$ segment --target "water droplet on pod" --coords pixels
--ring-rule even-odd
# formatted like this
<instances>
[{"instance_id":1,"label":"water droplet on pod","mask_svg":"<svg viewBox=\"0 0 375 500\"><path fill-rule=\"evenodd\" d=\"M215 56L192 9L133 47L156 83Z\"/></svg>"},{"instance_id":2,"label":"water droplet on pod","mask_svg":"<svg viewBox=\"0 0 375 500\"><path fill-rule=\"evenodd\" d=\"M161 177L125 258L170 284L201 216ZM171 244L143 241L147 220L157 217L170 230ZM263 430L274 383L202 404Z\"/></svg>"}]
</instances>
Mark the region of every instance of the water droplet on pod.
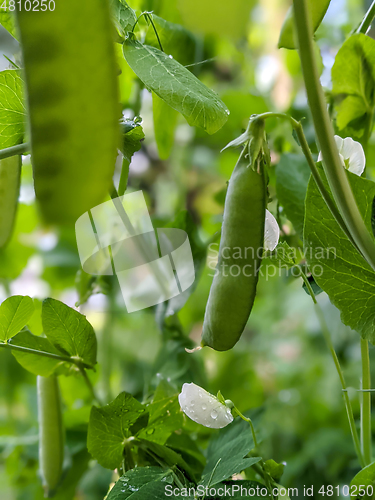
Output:
<instances>
[{"instance_id":1,"label":"water droplet on pod","mask_svg":"<svg viewBox=\"0 0 375 500\"><path fill-rule=\"evenodd\" d=\"M218 412L216 410L212 410L211 413L211 418L215 420L216 420L218 416Z\"/></svg>"}]
</instances>

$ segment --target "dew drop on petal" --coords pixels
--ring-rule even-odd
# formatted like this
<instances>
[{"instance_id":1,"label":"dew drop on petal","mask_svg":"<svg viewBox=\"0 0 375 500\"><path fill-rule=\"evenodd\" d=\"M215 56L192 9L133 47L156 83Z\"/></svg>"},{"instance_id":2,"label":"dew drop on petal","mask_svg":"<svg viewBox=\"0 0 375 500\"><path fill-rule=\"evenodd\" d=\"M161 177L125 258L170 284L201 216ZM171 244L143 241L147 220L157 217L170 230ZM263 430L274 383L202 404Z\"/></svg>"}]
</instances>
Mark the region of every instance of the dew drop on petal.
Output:
<instances>
[{"instance_id":1,"label":"dew drop on petal","mask_svg":"<svg viewBox=\"0 0 375 500\"><path fill-rule=\"evenodd\" d=\"M216 420L218 416L218 412L216 410L212 410L211 413L211 418L215 420L215 418Z\"/></svg>"}]
</instances>

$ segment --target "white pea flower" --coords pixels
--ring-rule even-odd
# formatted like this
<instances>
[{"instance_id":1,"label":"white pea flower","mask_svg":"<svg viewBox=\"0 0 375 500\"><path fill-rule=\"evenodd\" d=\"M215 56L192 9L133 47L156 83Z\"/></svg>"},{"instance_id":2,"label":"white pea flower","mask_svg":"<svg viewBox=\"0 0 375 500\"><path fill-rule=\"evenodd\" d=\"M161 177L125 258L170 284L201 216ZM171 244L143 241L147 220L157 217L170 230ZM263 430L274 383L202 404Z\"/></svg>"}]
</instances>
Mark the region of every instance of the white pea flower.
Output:
<instances>
[{"instance_id":1,"label":"white pea flower","mask_svg":"<svg viewBox=\"0 0 375 500\"><path fill-rule=\"evenodd\" d=\"M363 173L365 166L366 160L363 148L360 143L355 141L351 138L347 137L343 139L336 135L334 137L339 154L343 164L349 171L359 176ZM322 161L322 155L320 151L318 158L318 161Z\"/></svg>"},{"instance_id":2,"label":"white pea flower","mask_svg":"<svg viewBox=\"0 0 375 500\"><path fill-rule=\"evenodd\" d=\"M277 222L274 216L266 209L265 225L264 238L264 250L273 251L276 247L278 243L280 234L280 230Z\"/></svg>"},{"instance_id":3,"label":"white pea flower","mask_svg":"<svg viewBox=\"0 0 375 500\"><path fill-rule=\"evenodd\" d=\"M230 408L223 404L214 396L202 388L193 383L188 384L184 383L182 389L182 390L178 397L180 406L183 412L191 419L197 423L207 427L217 429L225 427L234 420Z\"/></svg>"}]
</instances>

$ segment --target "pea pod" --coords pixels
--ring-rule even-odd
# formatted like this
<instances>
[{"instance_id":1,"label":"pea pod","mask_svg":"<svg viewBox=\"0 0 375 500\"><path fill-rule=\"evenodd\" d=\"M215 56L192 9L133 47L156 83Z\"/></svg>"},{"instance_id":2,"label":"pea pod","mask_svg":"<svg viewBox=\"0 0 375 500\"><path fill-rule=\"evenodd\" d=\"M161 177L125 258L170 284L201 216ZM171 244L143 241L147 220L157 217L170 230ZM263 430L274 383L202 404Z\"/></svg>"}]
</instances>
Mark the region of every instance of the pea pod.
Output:
<instances>
[{"instance_id":1,"label":"pea pod","mask_svg":"<svg viewBox=\"0 0 375 500\"><path fill-rule=\"evenodd\" d=\"M56 376L47 377L37 376L38 413L39 427L39 452L40 470L46 497L52 496L61 479L64 454L64 434L63 430L61 402L58 380Z\"/></svg>"},{"instance_id":2,"label":"pea pod","mask_svg":"<svg viewBox=\"0 0 375 500\"><path fill-rule=\"evenodd\" d=\"M18 2L16 8L23 57L31 141L31 149L36 197L45 220L50 223L71 224L83 213L101 202L106 195L111 184L119 142L119 119L121 115L117 87L117 71L108 0L94 0L86 1L65 0L56 2L56 10L30 11Z\"/></svg>"},{"instance_id":3,"label":"pea pod","mask_svg":"<svg viewBox=\"0 0 375 500\"><path fill-rule=\"evenodd\" d=\"M264 232L266 201L266 184L264 168L261 151L251 160L251 141L250 146L246 143L230 179L226 197L218 261L205 312L202 337L202 346L209 346L219 351L231 349L238 341L244 329L250 314L255 298L259 267L261 263ZM250 155L245 154L250 150Z\"/></svg>"},{"instance_id":4,"label":"pea pod","mask_svg":"<svg viewBox=\"0 0 375 500\"><path fill-rule=\"evenodd\" d=\"M16 215L20 183L21 167L21 156L15 156L0 160L0 248L4 247L10 239L12 232Z\"/></svg>"}]
</instances>

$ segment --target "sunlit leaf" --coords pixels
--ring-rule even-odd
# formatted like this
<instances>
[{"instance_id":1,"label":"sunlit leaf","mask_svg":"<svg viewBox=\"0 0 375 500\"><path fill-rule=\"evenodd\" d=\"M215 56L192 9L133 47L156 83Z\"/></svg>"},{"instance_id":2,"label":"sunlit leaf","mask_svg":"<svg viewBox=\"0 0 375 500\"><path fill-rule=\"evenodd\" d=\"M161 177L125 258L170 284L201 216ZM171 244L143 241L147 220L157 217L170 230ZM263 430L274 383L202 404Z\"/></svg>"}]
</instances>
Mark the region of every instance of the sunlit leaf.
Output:
<instances>
[{"instance_id":1,"label":"sunlit leaf","mask_svg":"<svg viewBox=\"0 0 375 500\"><path fill-rule=\"evenodd\" d=\"M122 463L125 444L126 439L130 437L130 428L145 411L144 406L128 393L123 392L118 395L116 399L109 404L100 408L92 407L88 431L88 449L92 456L105 468L114 469Z\"/></svg>"},{"instance_id":2,"label":"sunlit leaf","mask_svg":"<svg viewBox=\"0 0 375 500\"><path fill-rule=\"evenodd\" d=\"M356 121L357 134L364 129L367 115L372 115L375 104L375 42L372 38L362 34L357 34L348 38L337 53L334 64L332 68L332 93L336 100L337 118L337 125L339 129L343 129L352 122ZM361 123L357 121L362 118Z\"/></svg>"},{"instance_id":3,"label":"sunlit leaf","mask_svg":"<svg viewBox=\"0 0 375 500\"><path fill-rule=\"evenodd\" d=\"M38 375L48 377L55 373L58 374L68 374L69 370L69 365L65 364L64 362L40 355L14 350L12 350L12 353L22 367L35 375ZM22 331L15 336L10 343L15 345L49 353L61 355L61 352L52 345L47 338L33 335L28 331Z\"/></svg>"},{"instance_id":4,"label":"sunlit leaf","mask_svg":"<svg viewBox=\"0 0 375 500\"><path fill-rule=\"evenodd\" d=\"M0 73L0 149L6 148L18 144L22 142L25 128L26 117L26 113L23 99L22 82L19 70L5 70Z\"/></svg>"},{"instance_id":5,"label":"sunlit leaf","mask_svg":"<svg viewBox=\"0 0 375 500\"><path fill-rule=\"evenodd\" d=\"M83 361L91 365L96 363L97 342L93 328L84 315L55 299L49 298L43 301L42 312L42 320L44 332L48 339L54 346L67 355L82 358Z\"/></svg>"},{"instance_id":6,"label":"sunlit leaf","mask_svg":"<svg viewBox=\"0 0 375 500\"><path fill-rule=\"evenodd\" d=\"M155 93L169 105L181 113L186 119L190 125L201 127L211 135L221 128L227 120L229 112L224 104L213 91L208 88L201 82L188 70L171 57L158 49L143 44L132 38L128 38L124 44L124 55L129 65L149 90Z\"/></svg>"},{"instance_id":7,"label":"sunlit leaf","mask_svg":"<svg viewBox=\"0 0 375 500\"><path fill-rule=\"evenodd\" d=\"M276 185L277 195L280 205L284 208L286 216L291 221L296 232L302 239L303 233L304 209L304 204L308 183L310 176L310 170L307 164L304 156L293 154L283 154L276 168Z\"/></svg>"},{"instance_id":8,"label":"sunlit leaf","mask_svg":"<svg viewBox=\"0 0 375 500\"><path fill-rule=\"evenodd\" d=\"M185 66L193 63L194 61L196 50L196 39L192 33L182 26L178 24L172 23L158 16L153 14L152 19L155 26L164 51L166 54L171 55L181 64ZM158 48L160 48L158 40L152 27L150 24L145 40L145 44Z\"/></svg>"},{"instance_id":9,"label":"sunlit leaf","mask_svg":"<svg viewBox=\"0 0 375 500\"><path fill-rule=\"evenodd\" d=\"M358 332L364 338L375 343L375 273L361 255L347 238L327 207L313 179L311 179L307 190L304 235L304 252L311 272L318 285L327 293L332 303L340 310L342 322ZM371 219L373 202L375 195L375 183L360 177L347 171L347 175L360 212L369 231L371 232ZM328 184L321 167L320 173L328 190Z\"/></svg>"},{"instance_id":10,"label":"sunlit leaf","mask_svg":"<svg viewBox=\"0 0 375 500\"><path fill-rule=\"evenodd\" d=\"M295 49L297 46L296 37L293 14L293 8L291 7L288 11L282 27L279 39L278 46L280 48ZM317 30L325 15L330 3L330 0L308 0L308 6L310 18L312 22L313 32Z\"/></svg>"},{"instance_id":11,"label":"sunlit leaf","mask_svg":"<svg viewBox=\"0 0 375 500\"><path fill-rule=\"evenodd\" d=\"M0 306L0 341L6 341L11 338L21 330L26 324L28 320L32 315L34 311L34 305L33 301L30 297L26 296L15 295L5 300Z\"/></svg>"}]
</instances>

